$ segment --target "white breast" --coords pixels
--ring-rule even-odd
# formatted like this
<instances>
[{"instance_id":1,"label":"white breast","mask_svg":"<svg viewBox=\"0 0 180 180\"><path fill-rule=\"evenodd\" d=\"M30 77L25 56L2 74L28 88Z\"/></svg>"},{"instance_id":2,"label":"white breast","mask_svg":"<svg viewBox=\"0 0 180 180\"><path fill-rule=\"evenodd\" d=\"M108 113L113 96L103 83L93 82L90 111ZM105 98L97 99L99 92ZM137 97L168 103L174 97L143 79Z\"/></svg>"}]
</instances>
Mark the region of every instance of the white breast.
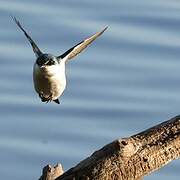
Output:
<instances>
[{"instance_id":1,"label":"white breast","mask_svg":"<svg viewBox=\"0 0 180 180\"><path fill-rule=\"evenodd\" d=\"M34 87L36 91L38 94L42 93L44 97L48 98L48 97L52 96L52 100L54 100L58 98L63 92L66 86L65 66L65 65L66 64L62 63L61 64L49 66L47 66L43 68L38 68L40 67L36 64L34 65L33 72Z\"/></svg>"}]
</instances>

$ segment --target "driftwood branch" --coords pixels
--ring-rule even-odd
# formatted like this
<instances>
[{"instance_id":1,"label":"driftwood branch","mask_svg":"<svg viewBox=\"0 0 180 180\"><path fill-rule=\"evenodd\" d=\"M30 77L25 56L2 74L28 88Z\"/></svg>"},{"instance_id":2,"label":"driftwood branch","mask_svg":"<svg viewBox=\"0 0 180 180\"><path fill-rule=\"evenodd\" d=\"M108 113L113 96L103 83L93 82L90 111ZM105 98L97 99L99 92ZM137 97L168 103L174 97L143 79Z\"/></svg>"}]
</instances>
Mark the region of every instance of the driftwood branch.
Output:
<instances>
[{"instance_id":1,"label":"driftwood branch","mask_svg":"<svg viewBox=\"0 0 180 180\"><path fill-rule=\"evenodd\" d=\"M180 116L176 117L144 131L140 133L127 138L118 139L109 144L105 146L101 149L95 152L89 157L81 162L80 163L63 174L63 171L61 165L53 167L49 166L44 167L43 174L39 180L141 180L146 175L160 168L165 165L171 161L180 157Z\"/></svg>"}]
</instances>

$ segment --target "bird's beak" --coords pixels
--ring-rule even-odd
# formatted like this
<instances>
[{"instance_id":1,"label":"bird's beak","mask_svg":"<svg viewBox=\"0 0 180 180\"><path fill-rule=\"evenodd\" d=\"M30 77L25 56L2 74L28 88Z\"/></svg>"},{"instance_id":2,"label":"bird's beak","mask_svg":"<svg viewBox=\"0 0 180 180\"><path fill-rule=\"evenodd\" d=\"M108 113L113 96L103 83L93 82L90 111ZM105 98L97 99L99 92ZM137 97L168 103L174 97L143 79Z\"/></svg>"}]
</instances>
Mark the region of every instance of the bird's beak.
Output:
<instances>
[{"instance_id":1,"label":"bird's beak","mask_svg":"<svg viewBox=\"0 0 180 180\"><path fill-rule=\"evenodd\" d=\"M39 67L42 68L42 69L46 67L46 65L44 64Z\"/></svg>"},{"instance_id":2,"label":"bird's beak","mask_svg":"<svg viewBox=\"0 0 180 180\"><path fill-rule=\"evenodd\" d=\"M45 68L47 65L49 61L46 61L45 63L40 66L40 68Z\"/></svg>"}]
</instances>

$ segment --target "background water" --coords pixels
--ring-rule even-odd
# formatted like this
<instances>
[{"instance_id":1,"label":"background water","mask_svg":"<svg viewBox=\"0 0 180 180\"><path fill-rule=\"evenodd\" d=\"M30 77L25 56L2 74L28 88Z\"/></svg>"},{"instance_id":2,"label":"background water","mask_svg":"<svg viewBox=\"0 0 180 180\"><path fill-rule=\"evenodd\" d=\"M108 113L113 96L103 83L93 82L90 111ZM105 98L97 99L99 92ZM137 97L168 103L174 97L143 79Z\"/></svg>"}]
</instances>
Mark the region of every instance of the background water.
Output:
<instances>
[{"instance_id":1,"label":"background water","mask_svg":"<svg viewBox=\"0 0 180 180\"><path fill-rule=\"evenodd\" d=\"M66 170L73 166L99 148L117 138L129 136L141 131L176 115L180 114L180 27L180 2L176 0L153 0L149 1L139 0L134 1L128 0L117 0L113 1L97 0L86 1L82 0L56 0L52 1L44 0L0 0L0 105L0 169L1 179L28 180L36 179L40 176L42 167L48 164L62 163ZM61 106L53 103L42 104L33 89L32 80L32 68L35 57L26 39L10 18L10 14L15 15L31 35L43 51L59 55L81 40L108 25L109 29L90 47L67 65L68 86L61 100ZM157 179L176 180L179 175L180 161L174 161L158 172L144 178L148 180Z\"/></svg>"}]
</instances>

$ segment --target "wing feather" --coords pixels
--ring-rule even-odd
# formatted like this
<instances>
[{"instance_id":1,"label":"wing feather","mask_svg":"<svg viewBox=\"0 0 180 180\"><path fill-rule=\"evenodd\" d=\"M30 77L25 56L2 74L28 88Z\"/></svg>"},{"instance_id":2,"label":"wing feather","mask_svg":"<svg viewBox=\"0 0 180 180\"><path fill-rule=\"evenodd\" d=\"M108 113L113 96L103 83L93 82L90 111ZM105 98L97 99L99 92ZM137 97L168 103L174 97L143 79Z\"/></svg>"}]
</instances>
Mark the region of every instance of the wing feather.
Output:
<instances>
[{"instance_id":1,"label":"wing feather","mask_svg":"<svg viewBox=\"0 0 180 180\"><path fill-rule=\"evenodd\" d=\"M15 22L17 25L24 33L31 45L36 56L38 57L43 53L41 51L36 44L28 34L17 19L15 18L17 17L12 17Z\"/></svg>"},{"instance_id":2,"label":"wing feather","mask_svg":"<svg viewBox=\"0 0 180 180\"><path fill-rule=\"evenodd\" d=\"M57 57L61 59L66 58L66 60L69 60L73 58L81 52L89 45L98 37L104 33L104 31L109 27L105 27L102 31L96 33L90 37L82 41L71 48L64 53L60 56Z\"/></svg>"}]
</instances>

